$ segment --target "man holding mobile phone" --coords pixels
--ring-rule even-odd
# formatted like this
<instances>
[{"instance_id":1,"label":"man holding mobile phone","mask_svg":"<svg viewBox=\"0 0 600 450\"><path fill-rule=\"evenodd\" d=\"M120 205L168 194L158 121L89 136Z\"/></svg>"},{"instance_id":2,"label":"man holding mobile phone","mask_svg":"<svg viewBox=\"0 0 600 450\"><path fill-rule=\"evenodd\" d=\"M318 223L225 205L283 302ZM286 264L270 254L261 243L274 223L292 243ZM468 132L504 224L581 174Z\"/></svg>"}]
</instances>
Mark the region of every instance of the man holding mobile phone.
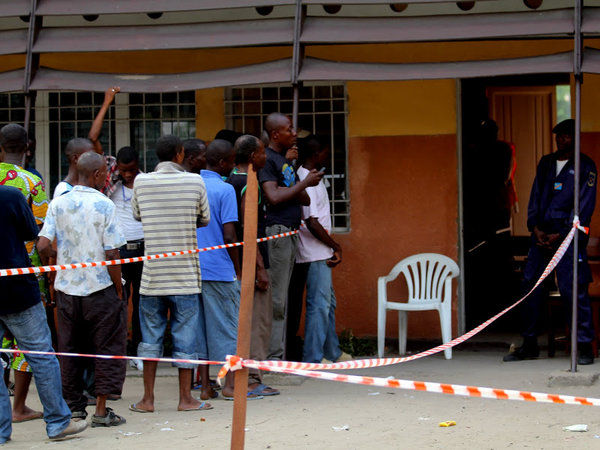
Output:
<instances>
[{"instance_id":1,"label":"man holding mobile phone","mask_svg":"<svg viewBox=\"0 0 600 450\"><path fill-rule=\"evenodd\" d=\"M324 174L314 169L310 171L303 180L299 181L291 161L297 158L296 143L297 134L289 118L281 113L271 113L265 120L265 129L269 136L269 145L266 151L267 158L265 167L259 172L259 181L267 201L266 220L266 232L268 236L299 229L301 218L301 205L310 205L310 200L305 190L308 186L316 186ZM273 307L273 317L269 358L279 360L284 359L288 294L288 289L296 255L298 238L296 234L284 239L270 240L268 247L271 265L268 271L272 287Z\"/></svg>"},{"instance_id":2,"label":"man holding mobile phone","mask_svg":"<svg viewBox=\"0 0 600 450\"><path fill-rule=\"evenodd\" d=\"M302 207L302 217L307 227L300 229L296 263L307 265L305 338L302 358L303 362L320 363L324 359L334 362L350 360L352 358L340 349L335 327L335 316L336 300L332 280L332 268L342 262L342 247L330 236L331 224L329 197L325 183L321 180L316 186L307 188L306 192L310 199L310 204ZM311 171L318 167L324 167L330 159L330 148L324 140L312 135L304 139L300 147L300 159L302 166L297 170L300 180L305 179ZM323 174L323 168L319 173Z\"/></svg>"}]
</instances>

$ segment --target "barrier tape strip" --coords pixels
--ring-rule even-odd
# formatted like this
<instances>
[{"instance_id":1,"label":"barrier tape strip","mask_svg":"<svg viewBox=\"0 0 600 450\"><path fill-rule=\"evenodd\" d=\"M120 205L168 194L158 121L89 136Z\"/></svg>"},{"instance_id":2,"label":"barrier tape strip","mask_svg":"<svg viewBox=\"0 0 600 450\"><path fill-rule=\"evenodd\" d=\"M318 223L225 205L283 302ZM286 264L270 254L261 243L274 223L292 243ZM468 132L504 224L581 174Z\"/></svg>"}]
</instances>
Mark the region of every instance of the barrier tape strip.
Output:
<instances>
[{"instance_id":1,"label":"barrier tape strip","mask_svg":"<svg viewBox=\"0 0 600 450\"><path fill-rule=\"evenodd\" d=\"M219 365L224 364L219 373L219 380L224 377L227 371L226 367L233 371L245 368L252 368L267 371L277 372L325 380L364 385L400 389L422 391L452 395L507 400L528 401L542 403L600 406L600 399L596 398L569 396L569 395L544 393L462 385L376 377L348 375L326 372L284 368L270 366L268 361L262 361L244 360L236 356L228 355L226 362L187 359L138 357L132 356L84 354L60 352L28 351L17 349L0 349L0 353L4 353L82 357L116 360L133 360L140 359L145 361L186 363L201 365Z\"/></svg>"},{"instance_id":2,"label":"barrier tape strip","mask_svg":"<svg viewBox=\"0 0 600 450\"><path fill-rule=\"evenodd\" d=\"M240 362L244 367L290 374L331 381L399 389L423 391L461 396L507 400L528 401L542 403L564 404L594 406L600 406L600 398L578 397L568 395L533 392L483 387L408 380L339 374L326 372L291 369L271 366L263 363L251 363L248 359Z\"/></svg>"},{"instance_id":3,"label":"barrier tape strip","mask_svg":"<svg viewBox=\"0 0 600 450\"><path fill-rule=\"evenodd\" d=\"M55 272L63 270L108 266L125 264L139 262L146 260L152 260L185 255L192 254L219 249L225 249L244 245L243 241L235 243L227 244L189 250L179 251L129 258L105 261L79 263L63 265L56 265L6 269L0 269L0 277L51 272ZM280 238L291 236L298 233L298 230L292 231L257 239L258 243Z\"/></svg>"},{"instance_id":4,"label":"barrier tape strip","mask_svg":"<svg viewBox=\"0 0 600 450\"><path fill-rule=\"evenodd\" d=\"M486 328L491 324L524 301L550 274L564 255L572 241L577 229L587 233L587 229L580 226L579 218L575 217L572 228L553 256L542 274L531 290L520 299L494 316L468 332L448 342L411 356L404 357L356 360L329 364L280 361L264 361L263 364L272 368L279 368L301 370L341 370L377 367L392 365L411 361L435 354L451 348L471 338Z\"/></svg>"}]
</instances>

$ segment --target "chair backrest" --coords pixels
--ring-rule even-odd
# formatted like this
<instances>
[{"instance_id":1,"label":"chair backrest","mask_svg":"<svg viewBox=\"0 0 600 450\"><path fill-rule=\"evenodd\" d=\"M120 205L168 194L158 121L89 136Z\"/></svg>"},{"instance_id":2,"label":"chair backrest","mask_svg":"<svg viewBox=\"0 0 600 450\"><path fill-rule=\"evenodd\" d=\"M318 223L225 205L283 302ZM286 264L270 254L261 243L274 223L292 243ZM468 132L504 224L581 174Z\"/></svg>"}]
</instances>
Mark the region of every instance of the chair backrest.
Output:
<instances>
[{"instance_id":1,"label":"chair backrest","mask_svg":"<svg viewBox=\"0 0 600 450\"><path fill-rule=\"evenodd\" d=\"M408 257L399 262L386 277L387 282L395 280L401 272L404 276L408 287L408 302L431 301L442 301L442 297L444 293L445 282L459 275L460 271L458 266L453 260L446 256L440 254L430 253L423 253Z\"/></svg>"}]
</instances>

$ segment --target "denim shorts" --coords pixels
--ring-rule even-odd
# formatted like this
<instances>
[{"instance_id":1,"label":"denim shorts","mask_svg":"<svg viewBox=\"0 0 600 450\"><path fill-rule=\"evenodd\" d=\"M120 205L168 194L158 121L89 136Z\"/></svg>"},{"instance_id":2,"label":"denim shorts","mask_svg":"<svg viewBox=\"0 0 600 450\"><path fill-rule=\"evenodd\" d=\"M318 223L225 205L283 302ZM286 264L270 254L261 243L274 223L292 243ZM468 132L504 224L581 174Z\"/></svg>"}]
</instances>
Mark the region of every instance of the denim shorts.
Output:
<instances>
[{"instance_id":1,"label":"denim shorts","mask_svg":"<svg viewBox=\"0 0 600 450\"><path fill-rule=\"evenodd\" d=\"M229 282L225 281L202 281L202 296L205 319L206 334L209 359L215 361L225 361L225 356L236 354L237 348L237 340L238 320L240 300L240 285L238 281Z\"/></svg>"},{"instance_id":2,"label":"denim shorts","mask_svg":"<svg viewBox=\"0 0 600 450\"><path fill-rule=\"evenodd\" d=\"M203 312L198 294L190 295L154 296L140 295L140 323L142 340L138 346L138 357L161 357L163 353L163 341L168 319L168 313L170 309L171 330L173 345L172 357L180 359L207 359L206 343ZM181 363L172 363L175 367L188 369L195 368L195 364Z\"/></svg>"}]
</instances>

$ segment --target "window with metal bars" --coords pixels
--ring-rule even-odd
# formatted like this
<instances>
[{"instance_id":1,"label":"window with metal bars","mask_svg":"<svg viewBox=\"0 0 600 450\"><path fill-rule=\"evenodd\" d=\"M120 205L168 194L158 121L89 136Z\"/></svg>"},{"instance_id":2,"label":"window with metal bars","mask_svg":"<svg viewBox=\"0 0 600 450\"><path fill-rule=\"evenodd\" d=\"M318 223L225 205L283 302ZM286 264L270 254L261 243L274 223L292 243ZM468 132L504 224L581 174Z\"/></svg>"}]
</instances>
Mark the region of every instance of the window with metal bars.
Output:
<instances>
[{"instance_id":1,"label":"window with metal bars","mask_svg":"<svg viewBox=\"0 0 600 450\"><path fill-rule=\"evenodd\" d=\"M130 140L131 145L140 152L140 167L144 172L153 171L158 161L155 151L156 142L163 135L173 134L183 140L196 137L195 100L195 91L185 91L176 93L129 94L129 118Z\"/></svg>"},{"instance_id":2,"label":"window with metal bars","mask_svg":"<svg viewBox=\"0 0 600 450\"><path fill-rule=\"evenodd\" d=\"M55 187L68 174L68 162L64 150L69 140L76 137L87 138L94 118L98 112L104 100L104 93L80 92L49 92L48 97L50 175L50 188L52 193ZM111 105L104 120L100 139L105 154L113 155L116 153L115 132L114 105Z\"/></svg>"},{"instance_id":3,"label":"window with metal bars","mask_svg":"<svg viewBox=\"0 0 600 450\"><path fill-rule=\"evenodd\" d=\"M331 204L332 224L335 232L350 231L350 206L348 182L347 141L347 97L344 83L316 83L304 85L300 90L299 103L298 132L307 131L330 139L331 155L330 167L325 177ZM263 129L263 124L267 115L274 112L292 115L292 87L282 85L262 85L256 86L227 88L225 92L225 112L227 127L234 130L260 137Z\"/></svg>"}]
</instances>

